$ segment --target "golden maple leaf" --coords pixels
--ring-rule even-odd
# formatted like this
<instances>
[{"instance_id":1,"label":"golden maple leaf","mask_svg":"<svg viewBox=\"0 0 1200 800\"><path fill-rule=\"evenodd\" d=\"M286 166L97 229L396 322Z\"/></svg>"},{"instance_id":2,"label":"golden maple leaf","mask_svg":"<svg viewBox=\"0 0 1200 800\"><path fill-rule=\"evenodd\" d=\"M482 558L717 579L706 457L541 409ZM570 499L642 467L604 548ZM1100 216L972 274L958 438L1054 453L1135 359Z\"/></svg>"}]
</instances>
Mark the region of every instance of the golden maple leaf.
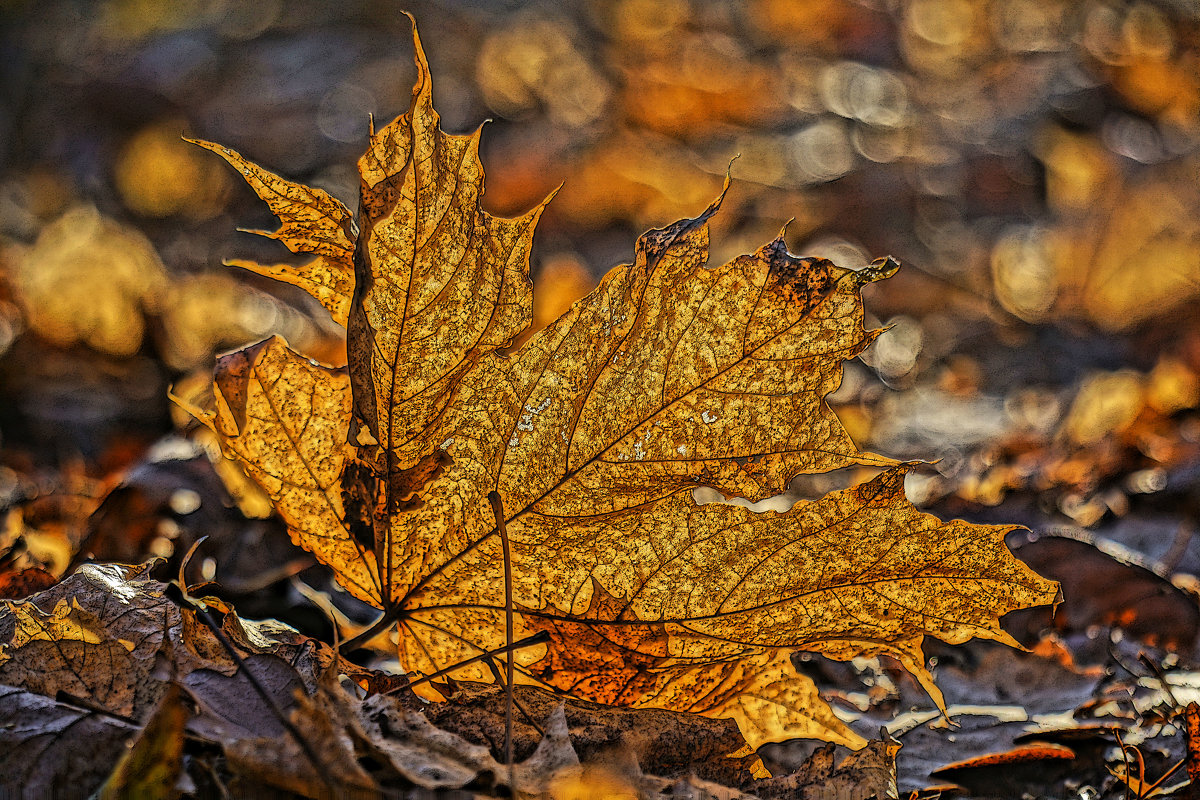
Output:
<instances>
[{"instance_id":1,"label":"golden maple leaf","mask_svg":"<svg viewBox=\"0 0 1200 800\"><path fill-rule=\"evenodd\" d=\"M722 266L708 266L708 222L722 198L696 217L641 236L633 264L614 268L595 290L513 353L502 350L530 324L532 300L527 271L532 234L544 203L521 217L502 220L483 211L479 135L446 135L433 108L428 66L414 29L418 75L409 111L376 133L358 166L362 181L357 228L342 205L325 194L270 174L228 149L202 142L237 168L283 222L273 237L316 258L304 266L250 266L312 292L348 330L349 367L337 370L306 361L276 337L219 360L212 406L192 409L269 495L298 543L334 569L347 589L398 622L400 659L411 674L430 674L506 646L504 560L491 494L499 494L510 549L517 637L541 633L550 644L514 653L519 678L608 703L682 710L735 719L750 745L813 736L860 746L865 742L838 720L789 661L797 649L840 658L875 653L895 654L942 703L919 651L925 635L956 643L978 636L1016 644L997 625L1000 614L1053 600L1055 587L1013 558L1002 542L1009 528L942 521L916 510L903 496L903 478L911 466L859 451L823 398L840 384L842 362L859 354L879 333L864 331L860 286L895 272L895 262L884 258L859 273L788 253L781 237ZM693 501L692 490L701 485L753 501L780 494L794 476L857 465L883 469L872 481L778 513ZM456 677L489 680L478 660L454 673Z\"/></svg>"}]
</instances>

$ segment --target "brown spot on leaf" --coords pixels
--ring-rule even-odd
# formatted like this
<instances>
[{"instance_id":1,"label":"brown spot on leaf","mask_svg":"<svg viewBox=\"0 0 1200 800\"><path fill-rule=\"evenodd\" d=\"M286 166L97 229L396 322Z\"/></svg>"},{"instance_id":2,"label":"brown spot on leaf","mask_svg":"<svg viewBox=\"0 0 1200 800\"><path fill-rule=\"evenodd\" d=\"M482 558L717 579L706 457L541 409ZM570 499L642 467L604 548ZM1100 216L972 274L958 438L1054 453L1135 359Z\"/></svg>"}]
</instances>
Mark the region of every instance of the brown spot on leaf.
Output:
<instances>
[{"instance_id":1,"label":"brown spot on leaf","mask_svg":"<svg viewBox=\"0 0 1200 800\"><path fill-rule=\"evenodd\" d=\"M826 259L817 257L797 257L789 253L782 238L778 238L760 251L769 259L769 274L766 290L778 293L790 303L799 307L801 315L806 314L823 300L833 288L832 263Z\"/></svg>"},{"instance_id":2,"label":"brown spot on leaf","mask_svg":"<svg viewBox=\"0 0 1200 800\"><path fill-rule=\"evenodd\" d=\"M391 489L391 514L414 509L420 505L420 500L417 496L425 487L437 479L445 468L454 461L445 450L438 449L422 458L410 468L394 471L390 477Z\"/></svg>"}]
</instances>

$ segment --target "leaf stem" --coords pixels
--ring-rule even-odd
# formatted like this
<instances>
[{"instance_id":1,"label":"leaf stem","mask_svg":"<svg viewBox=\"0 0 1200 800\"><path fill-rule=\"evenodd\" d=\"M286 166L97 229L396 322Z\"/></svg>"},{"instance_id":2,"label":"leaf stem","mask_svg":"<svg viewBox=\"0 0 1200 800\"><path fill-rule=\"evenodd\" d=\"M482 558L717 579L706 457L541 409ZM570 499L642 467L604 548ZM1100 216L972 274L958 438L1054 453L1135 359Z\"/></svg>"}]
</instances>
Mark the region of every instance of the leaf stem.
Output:
<instances>
[{"instance_id":1,"label":"leaf stem","mask_svg":"<svg viewBox=\"0 0 1200 800\"><path fill-rule=\"evenodd\" d=\"M506 676L505 751L509 774L510 790L516 794L512 731L513 725L513 680L514 674L512 646L514 635L514 622L512 576L510 543L506 528L503 506L499 493L494 490L489 492L488 499L494 514L502 546L505 587L506 638Z\"/></svg>"}]
</instances>

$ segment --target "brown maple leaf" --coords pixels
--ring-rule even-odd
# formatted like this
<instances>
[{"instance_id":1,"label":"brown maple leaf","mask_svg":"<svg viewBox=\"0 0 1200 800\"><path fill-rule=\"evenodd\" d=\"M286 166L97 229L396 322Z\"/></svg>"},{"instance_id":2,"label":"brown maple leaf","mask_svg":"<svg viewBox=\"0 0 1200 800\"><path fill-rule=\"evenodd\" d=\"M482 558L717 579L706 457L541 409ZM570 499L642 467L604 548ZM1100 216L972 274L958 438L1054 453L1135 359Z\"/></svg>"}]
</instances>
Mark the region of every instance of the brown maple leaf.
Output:
<instances>
[{"instance_id":1,"label":"brown maple leaf","mask_svg":"<svg viewBox=\"0 0 1200 800\"><path fill-rule=\"evenodd\" d=\"M641 236L633 264L614 268L594 291L512 353L503 351L530 323L532 292L527 273L531 235L544 204L513 220L485 213L478 135L450 136L439 130L426 59L414 31L418 76L408 112L376 132L358 166L362 181L357 227L329 196L272 175L225 148L202 142L237 167L284 223L274 237L317 258L305 266L258 268L312 292L348 330L348 368L326 368L295 354L277 337L220 360L212 406L193 409L272 499L296 541L334 569L348 589L399 623L401 661L410 673L430 674L505 646L504 558L489 492L500 494L511 551L517 636L548 633L549 646L515 653L519 678L606 702L691 711L736 720L750 745L804 736L862 745L791 666L790 653L806 649L839 658L882 652L897 655L941 703L919 650L925 635L956 643L978 636L1012 643L997 618L1012 609L1052 602L1055 587L1013 558L1002 542L1008 528L942 521L916 510L904 497L903 477L912 466L859 451L823 398L840 384L842 362L859 354L879 333L864 331L860 287L895 272L890 258L859 272L788 253L782 237L723 265L707 265L709 227L721 198L700 215ZM753 501L780 494L794 476L852 466L883 469L869 482L775 514L692 500L699 485ZM456 671L456 678L491 680L479 661Z\"/></svg>"}]
</instances>

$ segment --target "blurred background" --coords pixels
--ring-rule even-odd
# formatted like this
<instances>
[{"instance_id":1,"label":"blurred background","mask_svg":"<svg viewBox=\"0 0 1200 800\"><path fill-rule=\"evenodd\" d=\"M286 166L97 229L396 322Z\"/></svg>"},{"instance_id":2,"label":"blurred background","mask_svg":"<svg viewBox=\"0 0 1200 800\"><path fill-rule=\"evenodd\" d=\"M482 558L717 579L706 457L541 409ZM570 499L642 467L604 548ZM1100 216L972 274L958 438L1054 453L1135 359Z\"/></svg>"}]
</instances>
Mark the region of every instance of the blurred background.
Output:
<instances>
[{"instance_id":1,"label":"blurred background","mask_svg":"<svg viewBox=\"0 0 1200 800\"><path fill-rule=\"evenodd\" d=\"M413 71L408 10L419 20L445 130L464 133L485 120L486 205L496 214L520 213L562 183L539 228L533 258L539 325L555 317L612 266L630 259L639 232L697 214L715 197L732 160L733 188L714 226L714 259L751 251L786 227L790 249L856 267L889 253L906 265L896 277L865 290L872 324L892 329L854 363L832 401L861 447L899 457L938 460L908 484L913 500L941 513L1103 533L1183 587L1200 572L1192 528L1200 505L1200 316L1200 10L1192 0L601 0L573 2L214 0L2 0L0 20L0 568L31 567L55 576L85 555L126 560L180 553L201 533L214 537L198 570L248 594L312 565L282 537L262 500L223 463L166 397L207 383L215 354L279 331L299 350L330 362L344 358L339 333L307 295L221 263L233 257L278 262L289 255L275 242L236 231L276 227L266 208L220 159L181 140L182 134L221 142L285 177L325 188L353 208L369 114L384 123L407 107ZM795 486L795 495L826 490L832 477Z\"/></svg>"}]
</instances>

